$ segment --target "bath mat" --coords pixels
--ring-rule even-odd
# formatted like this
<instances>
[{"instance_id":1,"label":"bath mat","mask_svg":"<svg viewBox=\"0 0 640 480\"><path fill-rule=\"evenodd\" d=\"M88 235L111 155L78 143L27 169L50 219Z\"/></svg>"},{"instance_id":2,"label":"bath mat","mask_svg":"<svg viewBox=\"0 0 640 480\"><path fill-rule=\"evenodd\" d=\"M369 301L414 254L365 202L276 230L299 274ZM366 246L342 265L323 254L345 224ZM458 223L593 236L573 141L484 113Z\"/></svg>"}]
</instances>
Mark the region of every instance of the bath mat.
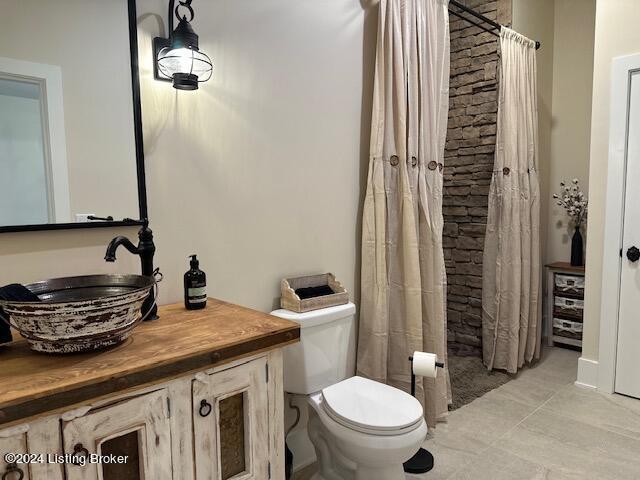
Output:
<instances>
[{"instance_id":1,"label":"bath mat","mask_svg":"<svg viewBox=\"0 0 640 480\"><path fill-rule=\"evenodd\" d=\"M503 371L495 371L489 372L478 357L448 355L448 362L452 393L452 403L449 407L450 411L455 410L471 402L475 399L480 397L492 390L506 383L515 377Z\"/></svg>"}]
</instances>

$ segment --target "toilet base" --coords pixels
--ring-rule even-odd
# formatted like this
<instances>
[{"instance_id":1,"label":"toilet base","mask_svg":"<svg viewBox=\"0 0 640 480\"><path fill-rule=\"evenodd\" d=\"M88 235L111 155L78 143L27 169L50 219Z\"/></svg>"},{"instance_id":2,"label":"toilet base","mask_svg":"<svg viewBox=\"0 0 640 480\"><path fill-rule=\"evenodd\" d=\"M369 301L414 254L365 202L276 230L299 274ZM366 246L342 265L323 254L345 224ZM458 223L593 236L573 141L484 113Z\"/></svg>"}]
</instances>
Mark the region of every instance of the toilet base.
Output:
<instances>
[{"instance_id":1,"label":"toilet base","mask_svg":"<svg viewBox=\"0 0 640 480\"><path fill-rule=\"evenodd\" d=\"M318 467L318 471L312 478L312 480L355 480L355 471L357 467L355 463L351 462L338 452L333 447L326 439L327 433L316 413L311 410L308 427L308 434L316 452Z\"/></svg>"},{"instance_id":2,"label":"toilet base","mask_svg":"<svg viewBox=\"0 0 640 480\"><path fill-rule=\"evenodd\" d=\"M406 480L402 462L411 456L412 445L418 444L413 448L417 449L427 435L426 423L411 434L412 438L402 449L407 452L389 451L389 464L382 464L380 451L376 452L374 448L369 455L364 455L357 443L351 446L335 436L335 431L330 433L316 410L311 408L308 426L309 437L316 451L318 466L318 471L311 480ZM325 414L324 421L333 422ZM355 462L356 458L363 461Z\"/></svg>"}]
</instances>

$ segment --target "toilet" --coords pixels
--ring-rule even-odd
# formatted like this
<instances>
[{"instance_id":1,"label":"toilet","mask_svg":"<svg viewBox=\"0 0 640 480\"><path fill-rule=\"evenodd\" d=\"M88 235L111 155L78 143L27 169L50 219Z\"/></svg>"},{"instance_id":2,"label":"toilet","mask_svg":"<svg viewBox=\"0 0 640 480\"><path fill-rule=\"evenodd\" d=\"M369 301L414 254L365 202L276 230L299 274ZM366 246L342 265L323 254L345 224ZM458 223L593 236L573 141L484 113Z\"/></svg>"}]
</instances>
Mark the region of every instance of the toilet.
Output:
<instances>
[{"instance_id":1,"label":"toilet","mask_svg":"<svg viewBox=\"0 0 640 480\"><path fill-rule=\"evenodd\" d=\"M396 388L354 375L355 333L355 304L348 304L302 313L297 313L283 309L272 311L273 315L298 322L301 327L300 342L284 349L284 390L289 393L306 396L310 409L308 433L315 450L319 468L312 480L404 480L403 463L416 453L426 438L427 429L421 404L410 395Z\"/></svg>"}]
</instances>

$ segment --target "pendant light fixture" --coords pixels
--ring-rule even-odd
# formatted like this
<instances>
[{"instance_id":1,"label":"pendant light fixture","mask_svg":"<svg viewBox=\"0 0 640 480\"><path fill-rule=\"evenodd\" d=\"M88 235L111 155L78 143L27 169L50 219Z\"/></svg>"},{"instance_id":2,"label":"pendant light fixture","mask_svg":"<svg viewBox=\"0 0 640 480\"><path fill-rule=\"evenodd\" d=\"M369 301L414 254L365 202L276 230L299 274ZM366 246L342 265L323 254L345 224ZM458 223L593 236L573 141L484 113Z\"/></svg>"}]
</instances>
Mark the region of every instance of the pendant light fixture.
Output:
<instances>
[{"instance_id":1,"label":"pendant light fixture","mask_svg":"<svg viewBox=\"0 0 640 480\"><path fill-rule=\"evenodd\" d=\"M191 6L192 0L179 1L177 7L174 0L169 0L168 29L171 33L169 38L156 37L153 42L154 60L154 78L158 80L172 81L174 88L181 90L197 90L199 83L205 82L211 78L213 67L211 60L207 55L199 50L198 36L194 31L190 24L194 17L194 11ZM178 19L178 26L173 30L174 16ZM180 17L181 9L185 10L184 15Z\"/></svg>"}]
</instances>

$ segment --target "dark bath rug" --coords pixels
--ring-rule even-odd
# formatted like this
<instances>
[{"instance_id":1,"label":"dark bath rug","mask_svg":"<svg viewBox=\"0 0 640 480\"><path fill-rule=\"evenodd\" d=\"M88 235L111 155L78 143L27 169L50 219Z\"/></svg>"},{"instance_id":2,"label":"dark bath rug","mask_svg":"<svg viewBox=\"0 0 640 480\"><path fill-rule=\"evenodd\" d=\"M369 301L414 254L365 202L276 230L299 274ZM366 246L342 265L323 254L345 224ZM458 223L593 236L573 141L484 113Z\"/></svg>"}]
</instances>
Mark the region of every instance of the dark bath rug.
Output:
<instances>
[{"instance_id":1,"label":"dark bath rug","mask_svg":"<svg viewBox=\"0 0 640 480\"><path fill-rule=\"evenodd\" d=\"M452 403L449 407L450 411L455 410L471 402L475 399L480 397L492 390L506 383L515 377L503 371L496 370L489 372L483 364L481 358L470 356L458 356L448 355L448 361L452 392Z\"/></svg>"}]
</instances>

